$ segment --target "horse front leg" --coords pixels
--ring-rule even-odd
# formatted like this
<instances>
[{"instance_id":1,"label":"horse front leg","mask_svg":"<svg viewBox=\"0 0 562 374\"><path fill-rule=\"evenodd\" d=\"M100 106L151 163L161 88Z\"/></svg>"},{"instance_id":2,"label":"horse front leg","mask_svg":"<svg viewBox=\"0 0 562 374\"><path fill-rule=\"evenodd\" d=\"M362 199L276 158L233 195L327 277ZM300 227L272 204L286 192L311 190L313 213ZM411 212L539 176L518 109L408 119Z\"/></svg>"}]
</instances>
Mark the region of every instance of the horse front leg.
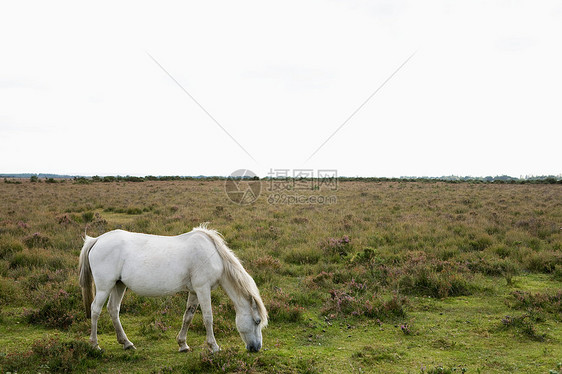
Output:
<instances>
[{"instance_id":1,"label":"horse front leg","mask_svg":"<svg viewBox=\"0 0 562 374\"><path fill-rule=\"evenodd\" d=\"M133 343L127 337L120 322L119 315L120 307L124 294L126 290L126 286L122 282L118 281L114 287L109 297L109 301L107 307L109 313L113 323L116 333L117 337L117 341L122 344L124 349L136 349Z\"/></svg>"},{"instance_id":2,"label":"horse front leg","mask_svg":"<svg viewBox=\"0 0 562 374\"><path fill-rule=\"evenodd\" d=\"M211 303L211 296L210 287L206 287L196 291L198 300L200 305L203 317L204 324L206 329L206 341L212 353L218 352L220 349L216 342L214 335L213 328L213 319Z\"/></svg>"},{"instance_id":3,"label":"horse front leg","mask_svg":"<svg viewBox=\"0 0 562 374\"><path fill-rule=\"evenodd\" d=\"M186 309L183 317L183 321L181 329L178 334L176 339L179 346L179 352L186 352L190 350L190 347L186 344L186 340L187 332L198 306L198 299L196 293L190 292L188 296Z\"/></svg>"}]
</instances>

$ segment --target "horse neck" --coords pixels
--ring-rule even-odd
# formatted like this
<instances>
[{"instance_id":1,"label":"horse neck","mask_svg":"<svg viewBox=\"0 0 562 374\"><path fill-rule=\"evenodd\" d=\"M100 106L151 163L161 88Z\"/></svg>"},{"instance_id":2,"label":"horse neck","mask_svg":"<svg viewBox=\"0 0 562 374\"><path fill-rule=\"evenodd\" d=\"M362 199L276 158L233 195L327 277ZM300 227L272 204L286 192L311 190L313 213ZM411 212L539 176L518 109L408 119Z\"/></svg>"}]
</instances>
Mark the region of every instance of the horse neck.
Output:
<instances>
[{"instance_id":1,"label":"horse neck","mask_svg":"<svg viewBox=\"0 0 562 374\"><path fill-rule=\"evenodd\" d=\"M249 302L246 298L244 294L240 292L229 277L223 276L219 283L225 292L233 302L236 312L243 311L249 308L250 306Z\"/></svg>"}]
</instances>

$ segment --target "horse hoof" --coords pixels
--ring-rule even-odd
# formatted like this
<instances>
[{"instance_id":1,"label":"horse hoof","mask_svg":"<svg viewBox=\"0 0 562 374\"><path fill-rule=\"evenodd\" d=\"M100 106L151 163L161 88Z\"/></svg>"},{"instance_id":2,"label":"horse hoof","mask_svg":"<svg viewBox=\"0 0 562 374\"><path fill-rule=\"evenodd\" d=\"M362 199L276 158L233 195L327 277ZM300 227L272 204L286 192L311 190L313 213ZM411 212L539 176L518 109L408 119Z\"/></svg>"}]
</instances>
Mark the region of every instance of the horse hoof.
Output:
<instances>
[{"instance_id":1,"label":"horse hoof","mask_svg":"<svg viewBox=\"0 0 562 374\"><path fill-rule=\"evenodd\" d=\"M129 345L125 345L124 348L124 350L136 350L136 346L135 348L134 344L130 343Z\"/></svg>"},{"instance_id":2,"label":"horse hoof","mask_svg":"<svg viewBox=\"0 0 562 374\"><path fill-rule=\"evenodd\" d=\"M187 352L191 351L191 348L189 346L185 345L186 346L179 347L179 350L177 351L182 352Z\"/></svg>"},{"instance_id":3,"label":"horse hoof","mask_svg":"<svg viewBox=\"0 0 562 374\"><path fill-rule=\"evenodd\" d=\"M214 346L216 347L210 347L210 350L212 354L219 352L221 350L219 346Z\"/></svg>"}]
</instances>

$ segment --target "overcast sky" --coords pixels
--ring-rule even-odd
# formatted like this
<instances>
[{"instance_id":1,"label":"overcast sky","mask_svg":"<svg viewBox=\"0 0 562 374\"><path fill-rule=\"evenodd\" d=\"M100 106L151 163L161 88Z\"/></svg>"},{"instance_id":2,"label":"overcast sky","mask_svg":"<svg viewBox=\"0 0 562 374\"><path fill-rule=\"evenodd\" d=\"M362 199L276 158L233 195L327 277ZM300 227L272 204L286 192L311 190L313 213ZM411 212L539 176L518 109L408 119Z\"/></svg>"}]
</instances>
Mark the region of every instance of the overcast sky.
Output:
<instances>
[{"instance_id":1,"label":"overcast sky","mask_svg":"<svg viewBox=\"0 0 562 374\"><path fill-rule=\"evenodd\" d=\"M562 117L562 1L345 1L232 1L124 3L96 1L87 6L80 2L3 2L0 6L0 173L33 172L93 175L228 175L236 169L247 168L264 177L270 169L335 169L344 176L539 175L562 173L560 138ZM386 83L327 143L319 147L390 77ZM168 73L190 94L184 92Z\"/></svg>"}]
</instances>

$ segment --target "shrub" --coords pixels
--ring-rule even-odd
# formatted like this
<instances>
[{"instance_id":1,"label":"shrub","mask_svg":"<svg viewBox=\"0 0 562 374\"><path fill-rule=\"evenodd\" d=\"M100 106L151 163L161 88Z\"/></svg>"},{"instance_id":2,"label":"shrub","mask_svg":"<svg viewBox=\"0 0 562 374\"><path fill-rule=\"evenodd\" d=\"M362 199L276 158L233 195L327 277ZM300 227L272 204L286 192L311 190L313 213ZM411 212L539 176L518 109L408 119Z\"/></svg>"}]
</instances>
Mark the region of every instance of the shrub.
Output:
<instances>
[{"instance_id":1,"label":"shrub","mask_svg":"<svg viewBox=\"0 0 562 374\"><path fill-rule=\"evenodd\" d=\"M304 282L309 288L316 289L329 287L333 287L333 283L334 273L332 272L327 272L323 271L316 275L310 276L306 278Z\"/></svg>"},{"instance_id":2,"label":"shrub","mask_svg":"<svg viewBox=\"0 0 562 374\"><path fill-rule=\"evenodd\" d=\"M24 248L21 242L11 237L3 237L0 241L0 259L5 258L14 253L21 252Z\"/></svg>"},{"instance_id":3,"label":"shrub","mask_svg":"<svg viewBox=\"0 0 562 374\"><path fill-rule=\"evenodd\" d=\"M22 184L22 182L18 180L9 180L6 178L4 178L4 183L9 184Z\"/></svg>"},{"instance_id":4,"label":"shrub","mask_svg":"<svg viewBox=\"0 0 562 374\"><path fill-rule=\"evenodd\" d=\"M370 295L362 295L361 292L354 292L339 290L330 290L330 299L327 300L322 309L322 314L332 317L362 316L379 319L395 319L406 315L405 309L408 304L408 300L404 297L395 294L390 297L384 297L376 294Z\"/></svg>"},{"instance_id":5,"label":"shrub","mask_svg":"<svg viewBox=\"0 0 562 374\"><path fill-rule=\"evenodd\" d=\"M511 317L513 316L505 316L501 321L503 329L512 329L529 338L536 341L544 341L546 338L546 334L542 334L538 333L535 325L535 321L532 314L526 313L519 316Z\"/></svg>"},{"instance_id":6,"label":"shrub","mask_svg":"<svg viewBox=\"0 0 562 374\"><path fill-rule=\"evenodd\" d=\"M390 362L394 362L400 360L401 356L401 352L399 353L395 348L391 347L379 346L380 347L365 346L360 350L353 353L351 357L360 361L364 364L371 366L376 363L383 361Z\"/></svg>"},{"instance_id":7,"label":"shrub","mask_svg":"<svg viewBox=\"0 0 562 374\"><path fill-rule=\"evenodd\" d=\"M65 264L65 258L47 251L36 249L26 250L13 254L10 260L10 268L19 268L24 267L28 268L41 267L46 267L52 269L61 269Z\"/></svg>"},{"instance_id":8,"label":"shrub","mask_svg":"<svg viewBox=\"0 0 562 374\"><path fill-rule=\"evenodd\" d=\"M20 298L21 294L21 290L18 284L11 280L0 277L0 305L7 305L16 301Z\"/></svg>"},{"instance_id":9,"label":"shrub","mask_svg":"<svg viewBox=\"0 0 562 374\"><path fill-rule=\"evenodd\" d=\"M67 213L64 214L58 217L57 218L58 223L62 225L65 225L73 223L73 220L71 215Z\"/></svg>"},{"instance_id":10,"label":"shrub","mask_svg":"<svg viewBox=\"0 0 562 374\"><path fill-rule=\"evenodd\" d=\"M143 210L141 208L135 207L130 207L126 209L126 214L131 215L139 215L143 213Z\"/></svg>"},{"instance_id":11,"label":"shrub","mask_svg":"<svg viewBox=\"0 0 562 374\"><path fill-rule=\"evenodd\" d=\"M562 265L562 253L558 251L545 251L535 251L531 252L523 259L523 263L526 268L531 271L546 273L552 273L555 269L557 265Z\"/></svg>"},{"instance_id":12,"label":"shrub","mask_svg":"<svg viewBox=\"0 0 562 374\"><path fill-rule=\"evenodd\" d=\"M73 184L91 184L92 182L93 181L84 177L76 177L75 176Z\"/></svg>"},{"instance_id":13,"label":"shrub","mask_svg":"<svg viewBox=\"0 0 562 374\"><path fill-rule=\"evenodd\" d=\"M35 248L39 247L41 248L45 248L51 245L51 240L49 237L38 232L35 232L35 233L24 238L24 244L29 248Z\"/></svg>"},{"instance_id":14,"label":"shrub","mask_svg":"<svg viewBox=\"0 0 562 374\"><path fill-rule=\"evenodd\" d=\"M300 357L291 358L289 362L286 357L271 353L267 355L257 355L231 348L228 348L213 354L207 351L200 353L199 359L190 360L180 365L163 368L159 372L216 373L232 372L241 373L267 373L271 372L288 373L296 372L306 374L313 374L317 373L317 365L313 359L304 359Z\"/></svg>"},{"instance_id":15,"label":"shrub","mask_svg":"<svg viewBox=\"0 0 562 374\"><path fill-rule=\"evenodd\" d=\"M321 247L326 254L330 255L334 255L344 257L352 250L351 239L346 235L341 238L330 238L321 244Z\"/></svg>"},{"instance_id":16,"label":"shrub","mask_svg":"<svg viewBox=\"0 0 562 374\"><path fill-rule=\"evenodd\" d=\"M512 278L520 273L520 268L517 262L505 257L504 259L493 256L480 256L477 258L471 258L467 259L466 264L470 270L491 276L504 276L506 279L508 284L511 284Z\"/></svg>"},{"instance_id":17,"label":"shrub","mask_svg":"<svg viewBox=\"0 0 562 374\"><path fill-rule=\"evenodd\" d=\"M477 238L468 241L468 243L466 249L470 251L481 251L489 247L493 242L492 238L488 235L484 235Z\"/></svg>"},{"instance_id":18,"label":"shrub","mask_svg":"<svg viewBox=\"0 0 562 374\"><path fill-rule=\"evenodd\" d=\"M449 368L441 366L436 366L432 368L427 368L423 365L420 370L420 374L447 374L466 373L467 369L463 367L449 367Z\"/></svg>"},{"instance_id":19,"label":"shrub","mask_svg":"<svg viewBox=\"0 0 562 374\"><path fill-rule=\"evenodd\" d=\"M507 258L511 255L512 251L510 248L504 245L496 245L491 248L489 248L501 258L503 259Z\"/></svg>"},{"instance_id":20,"label":"shrub","mask_svg":"<svg viewBox=\"0 0 562 374\"><path fill-rule=\"evenodd\" d=\"M292 296L282 291L282 289L277 289L274 296L269 298L266 304L266 308L268 311L270 321L275 322L283 321L288 322L296 322L300 320L304 312L304 308L300 306L294 301Z\"/></svg>"},{"instance_id":21,"label":"shrub","mask_svg":"<svg viewBox=\"0 0 562 374\"><path fill-rule=\"evenodd\" d=\"M271 280L276 273L278 273L281 268L281 262L277 259L269 255L266 255L253 260L249 263L251 264L250 268L256 282L259 283L264 281Z\"/></svg>"},{"instance_id":22,"label":"shrub","mask_svg":"<svg viewBox=\"0 0 562 374\"><path fill-rule=\"evenodd\" d=\"M93 221L95 216L95 213L91 211L87 211L82 213L82 220L84 223L88 223Z\"/></svg>"},{"instance_id":23,"label":"shrub","mask_svg":"<svg viewBox=\"0 0 562 374\"><path fill-rule=\"evenodd\" d=\"M81 305L81 300L79 300L80 293L78 292L69 293L63 290L59 290L57 293L51 296L43 295L43 304L39 309L25 310L24 314L27 322L31 324L37 324L65 330L69 328L76 319L75 312L77 308Z\"/></svg>"},{"instance_id":24,"label":"shrub","mask_svg":"<svg viewBox=\"0 0 562 374\"><path fill-rule=\"evenodd\" d=\"M396 284L397 288L406 293L427 296L442 298L453 296L470 295L472 292L472 286L468 283L462 270L458 268L455 264L445 261L434 260L429 262L414 260L408 261L404 268L407 269L403 274L397 276Z\"/></svg>"},{"instance_id":25,"label":"shrub","mask_svg":"<svg viewBox=\"0 0 562 374\"><path fill-rule=\"evenodd\" d=\"M263 239L268 240L273 240L278 239L281 233L279 229L279 228L269 225L271 226L267 227L257 226L254 235L253 235L255 240Z\"/></svg>"},{"instance_id":26,"label":"shrub","mask_svg":"<svg viewBox=\"0 0 562 374\"><path fill-rule=\"evenodd\" d=\"M358 264L371 265L377 260L379 260L380 261L377 256L376 252L373 248L369 247L365 247L362 252L357 253L351 258L350 263Z\"/></svg>"},{"instance_id":27,"label":"shrub","mask_svg":"<svg viewBox=\"0 0 562 374\"><path fill-rule=\"evenodd\" d=\"M29 290L37 290L42 286L47 284L51 285L63 283L67 279L67 275L64 269L58 269L54 271L47 269L40 269L35 271L31 274L25 279L24 283Z\"/></svg>"},{"instance_id":28,"label":"shrub","mask_svg":"<svg viewBox=\"0 0 562 374\"><path fill-rule=\"evenodd\" d=\"M157 311L160 306L157 299L148 297L140 296L133 292L127 292L122 302L121 307L121 312L124 313L134 315L141 315L148 312L153 313Z\"/></svg>"},{"instance_id":29,"label":"shrub","mask_svg":"<svg viewBox=\"0 0 562 374\"><path fill-rule=\"evenodd\" d=\"M523 291L515 291L511 294L514 299L512 307L518 309L532 310L534 312L539 314L543 312L550 313L558 317L562 312L562 290L558 290L557 292L532 293Z\"/></svg>"},{"instance_id":30,"label":"shrub","mask_svg":"<svg viewBox=\"0 0 562 374\"><path fill-rule=\"evenodd\" d=\"M562 265L556 265L554 270L552 274L555 280L562 281Z\"/></svg>"},{"instance_id":31,"label":"shrub","mask_svg":"<svg viewBox=\"0 0 562 374\"><path fill-rule=\"evenodd\" d=\"M103 355L102 351L93 348L86 342L80 340L62 341L57 338L50 338L46 340L38 340L34 342L30 351L22 353L9 354L4 357L0 356L0 363L4 371L9 372L64 372L85 371L85 369L96 366L97 362Z\"/></svg>"},{"instance_id":32,"label":"shrub","mask_svg":"<svg viewBox=\"0 0 562 374\"><path fill-rule=\"evenodd\" d=\"M149 322L142 324L140 329L140 333L147 338L153 340L157 340L165 337L167 331L172 327L159 316L156 317L152 318Z\"/></svg>"},{"instance_id":33,"label":"shrub","mask_svg":"<svg viewBox=\"0 0 562 374\"><path fill-rule=\"evenodd\" d=\"M294 248L289 250L285 253L284 259L287 263L303 265L301 264L315 264L320 260L321 254L313 248L308 248L302 249L298 248Z\"/></svg>"}]
</instances>

